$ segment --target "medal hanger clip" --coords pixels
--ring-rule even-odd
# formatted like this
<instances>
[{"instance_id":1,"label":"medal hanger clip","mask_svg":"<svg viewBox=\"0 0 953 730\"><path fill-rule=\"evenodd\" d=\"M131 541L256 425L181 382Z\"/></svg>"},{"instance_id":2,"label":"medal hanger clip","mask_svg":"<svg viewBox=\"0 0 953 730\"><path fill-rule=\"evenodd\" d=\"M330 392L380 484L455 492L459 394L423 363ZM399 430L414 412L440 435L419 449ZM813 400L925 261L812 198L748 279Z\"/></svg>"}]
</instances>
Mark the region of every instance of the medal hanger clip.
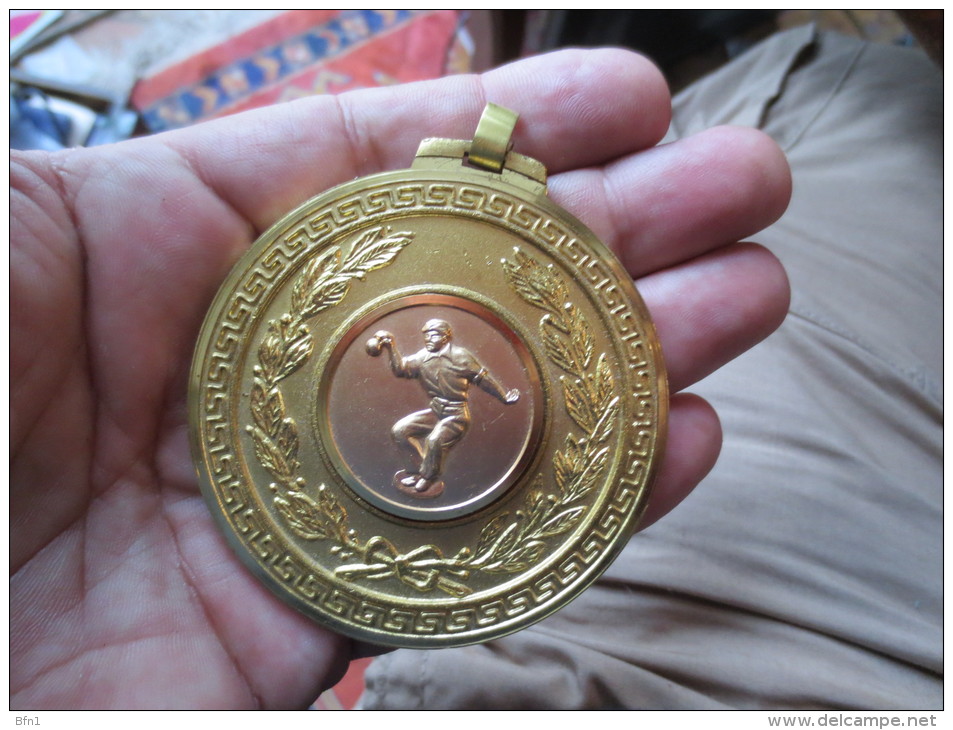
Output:
<instances>
[{"instance_id":1,"label":"medal hanger clip","mask_svg":"<svg viewBox=\"0 0 953 730\"><path fill-rule=\"evenodd\" d=\"M483 112L468 153L468 160L471 165L497 173L502 171L508 154L512 146L512 135L518 116L515 112L488 102Z\"/></svg>"},{"instance_id":2,"label":"medal hanger clip","mask_svg":"<svg viewBox=\"0 0 953 730\"><path fill-rule=\"evenodd\" d=\"M440 138L428 138L421 141L411 169L439 169L446 170L461 166L474 170L486 172L535 194L545 195L547 173L544 165L537 160L512 151L512 135L519 114L489 102L483 112L472 141Z\"/></svg>"}]
</instances>

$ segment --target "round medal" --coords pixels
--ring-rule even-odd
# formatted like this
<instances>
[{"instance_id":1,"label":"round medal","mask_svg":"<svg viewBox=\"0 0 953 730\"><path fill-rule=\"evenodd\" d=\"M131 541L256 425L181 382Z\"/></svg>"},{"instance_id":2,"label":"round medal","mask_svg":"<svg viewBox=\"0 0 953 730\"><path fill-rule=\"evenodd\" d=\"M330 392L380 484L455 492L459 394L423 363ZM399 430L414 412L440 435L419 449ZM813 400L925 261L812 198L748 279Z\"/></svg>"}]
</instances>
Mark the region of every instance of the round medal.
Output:
<instances>
[{"instance_id":1,"label":"round medal","mask_svg":"<svg viewBox=\"0 0 953 730\"><path fill-rule=\"evenodd\" d=\"M308 201L266 231L232 271L214 301L200 335L190 382L190 420L195 461L206 499L239 556L279 597L338 632L375 644L422 648L471 644L514 632L556 611L599 576L630 537L644 508L663 449L668 390L654 328L629 276L592 232L546 197L545 168L509 149L515 114L489 104L472 141L423 140L411 169L366 177L335 188Z\"/></svg>"}]
</instances>

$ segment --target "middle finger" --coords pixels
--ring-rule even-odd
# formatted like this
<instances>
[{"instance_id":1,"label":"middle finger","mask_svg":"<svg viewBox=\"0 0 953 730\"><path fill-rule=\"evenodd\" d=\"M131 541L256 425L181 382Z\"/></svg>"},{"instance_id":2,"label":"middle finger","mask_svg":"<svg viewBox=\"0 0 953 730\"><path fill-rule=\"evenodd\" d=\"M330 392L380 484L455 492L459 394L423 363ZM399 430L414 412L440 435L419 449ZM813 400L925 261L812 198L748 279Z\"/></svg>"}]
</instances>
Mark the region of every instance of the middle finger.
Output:
<instances>
[{"instance_id":1,"label":"middle finger","mask_svg":"<svg viewBox=\"0 0 953 730\"><path fill-rule=\"evenodd\" d=\"M688 138L631 155L605 167L557 174L550 179L550 195L592 229L616 254L635 278L681 262L723 245L753 235L781 216L790 197L790 173L785 157L772 140L757 130L722 126Z\"/></svg>"}]
</instances>

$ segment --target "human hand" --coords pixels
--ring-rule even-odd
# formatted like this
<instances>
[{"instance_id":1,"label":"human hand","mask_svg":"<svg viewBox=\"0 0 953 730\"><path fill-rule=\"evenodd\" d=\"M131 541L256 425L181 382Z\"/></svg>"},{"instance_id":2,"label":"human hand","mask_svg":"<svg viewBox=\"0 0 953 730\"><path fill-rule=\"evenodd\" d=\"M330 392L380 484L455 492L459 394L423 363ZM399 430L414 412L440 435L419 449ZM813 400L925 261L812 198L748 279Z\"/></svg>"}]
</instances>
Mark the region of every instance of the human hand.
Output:
<instances>
[{"instance_id":1,"label":"human hand","mask_svg":"<svg viewBox=\"0 0 953 730\"><path fill-rule=\"evenodd\" d=\"M777 260L759 246L733 243L760 230L781 215L790 193L789 173L782 155L764 135L745 129L717 129L671 145L654 147L666 129L670 106L663 80L651 65L628 51L568 51L523 61L485 74L301 100L154 137L91 150L11 155L11 705L16 708L303 707L338 678L360 647L288 609L242 567L218 532L200 494L189 454L185 397L192 349L206 309L233 262L274 220L309 197L355 176L407 166L421 137L469 138L486 100L518 110L516 149L548 165L551 196L595 231L628 266L652 314L663 346L672 392L668 448L646 516L646 525L673 508L712 467L721 443L717 418L707 403L680 391L772 332L787 311L787 281Z\"/></svg>"}]
</instances>

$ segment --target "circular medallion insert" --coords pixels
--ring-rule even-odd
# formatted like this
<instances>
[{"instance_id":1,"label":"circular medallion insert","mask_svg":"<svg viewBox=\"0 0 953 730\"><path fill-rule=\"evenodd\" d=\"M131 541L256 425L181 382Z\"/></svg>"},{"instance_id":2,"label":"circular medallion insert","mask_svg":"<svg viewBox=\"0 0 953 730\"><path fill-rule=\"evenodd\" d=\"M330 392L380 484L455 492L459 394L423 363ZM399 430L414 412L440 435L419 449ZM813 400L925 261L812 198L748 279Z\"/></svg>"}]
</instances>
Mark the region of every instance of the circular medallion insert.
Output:
<instances>
[{"instance_id":1,"label":"circular medallion insert","mask_svg":"<svg viewBox=\"0 0 953 730\"><path fill-rule=\"evenodd\" d=\"M345 325L339 340L319 370L325 374L316 390L316 430L333 465L356 495L391 515L425 521L448 520L471 514L503 495L529 465L541 432L542 415L539 374L530 352L511 328L488 307L464 296L421 294L402 297L370 307Z\"/></svg>"}]
</instances>

